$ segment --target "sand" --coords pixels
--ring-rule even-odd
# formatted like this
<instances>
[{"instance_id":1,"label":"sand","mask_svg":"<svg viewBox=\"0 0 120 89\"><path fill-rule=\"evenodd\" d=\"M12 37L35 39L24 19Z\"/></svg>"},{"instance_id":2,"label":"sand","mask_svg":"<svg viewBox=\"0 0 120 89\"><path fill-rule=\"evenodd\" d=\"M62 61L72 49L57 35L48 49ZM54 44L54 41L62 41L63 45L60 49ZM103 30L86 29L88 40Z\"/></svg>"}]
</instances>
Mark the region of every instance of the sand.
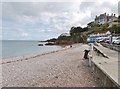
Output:
<instances>
[{"instance_id":1,"label":"sand","mask_svg":"<svg viewBox=\"0 0 120 89\"><path fill-rule=\"evenodd\" d=\"M88 48L88 45L79 44L75 44L72 48L68 47L67 47L63 49L46 53L34 55L30 55L25 57L19 57L4 59L3 60L0 65L2 65L2 86L5 87L99 87L98 80L95 79L93 75L93 73L90 69L85 63L86 63L85 59L83 59L84 51L85 48Z\"/></svg>"}]
</instances>

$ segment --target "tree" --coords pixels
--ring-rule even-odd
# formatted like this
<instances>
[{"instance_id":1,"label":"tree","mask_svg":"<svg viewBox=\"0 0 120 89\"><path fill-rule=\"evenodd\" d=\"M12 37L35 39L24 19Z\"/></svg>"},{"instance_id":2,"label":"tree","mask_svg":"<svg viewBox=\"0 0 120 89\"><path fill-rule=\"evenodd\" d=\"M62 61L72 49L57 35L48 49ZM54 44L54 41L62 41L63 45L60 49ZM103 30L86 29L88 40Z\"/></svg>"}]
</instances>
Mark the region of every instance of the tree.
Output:
<instances>
[{"instance_id":1,"label":"tree","mask_svg":"<svg viewBox=\"0 0 120 89\"><path fill-rule=\"evenodd\" d=\"M99 27L100 25L94 22L91 22L87 24L88 26L88 28L95 27Z\"/></svg>"},{"instance_id":2,"label":"tree","mask_svg":"<svg viewBox=\"0 0 120 89\"><path fill-rule=\"evenodd\" d=\"M77 33L79 33L83 32L83 29L80 27L71 27L70 32L70 34L71 36Z\"/></svg>"},{"instance_id":3,"label":"tree","mask_svg":"<svg viewBox=\"0 0 120 89\"><path fill-rule=\"evenodd\" d=\"M111 27L112 33L119 34L120 34L120 25L112 25L112 29Z\"/></svg>"},{"instance_id":4,"label":"tree","mask_svg":"<svg viewBox=\"0 0 120 89\"><path fill-rule=\"evenodd\" d=\"M83 39L81 37L81 33L84 32L83 28L81 27L71 27L70 32L71 37L73 42L78 43L78 42L82 42L84 40L80 40Z\"/></svg>"},{"instance_id":5,"label":"tree","mask_svg":"<svg viewBox=\"0 0 120 89\"><path fill-rule=\"evenodd\" d=\"M104 24L102 26L102 31L107 31L109 29L106 29L110 26L109 25L108 23Z\"/></svg>"},{"instance_id":6,"label":"tree","mask_svg":"<svg viewBox=\"0 0 120 89\"><path fill-rule=\"evenodd\" d=\"M58 39L55 38L53 38L46 41L50 42L54 42Z\"/></svg>"},{"instance_id":7,"label":"tree","mask_svg":"<svg viewBox=\"0 0 120 89\"><path fill-rule=\"evenodd\" d=\"M88 31L88 27L84 27L83 30L84 31Z\"/></svg>"},{"instance_id":8,"label":"tree","mask_svg":"<svg viewBox=\"0 0 120 89\"><path fill-rule=\"evenodd\" d=\"M120 14L118 17L118 21L120 21Z\"/></svg>"}]
</instances>

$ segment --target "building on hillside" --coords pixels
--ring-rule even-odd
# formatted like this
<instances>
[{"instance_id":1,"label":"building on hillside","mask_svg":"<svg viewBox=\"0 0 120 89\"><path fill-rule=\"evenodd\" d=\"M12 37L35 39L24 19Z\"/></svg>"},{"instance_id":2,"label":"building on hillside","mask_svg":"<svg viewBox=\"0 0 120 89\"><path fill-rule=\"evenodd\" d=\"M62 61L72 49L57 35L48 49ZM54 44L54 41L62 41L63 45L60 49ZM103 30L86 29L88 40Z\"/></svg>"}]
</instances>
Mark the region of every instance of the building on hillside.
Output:
<instances>
[{"instance_id":1,"label":"building on hillside","mask_svg":"<svg viewBox=\"0 0 120 89\"><path fill-rule=\"evenodd\" d=\"M97 39L102 40L109 39L109 36L112 34L110 33L112 32L108 31L103 33L92 34L88 36L87 41L89 43L93 42L97 42L99 40Z\"/></svg>"},{"instance_id":2,"label":"building on hillside","mask_svg":"<svg viewBox=\"0 0 120 89\"><path fill-rule=\"evenodd\" d=\"M102 37L111 35L111 32L109 31L105 32L103 32L95 34L88 35L91 36Z\"/></svg>"},{"instance_id":3,"label":"building on hillside","mask_svg":"<svg viewBox=\"0 0 120 89\"><path fill-rule=\"evenodd\" d=\"M63 33L59 36L70 36L70 34L68 33Z\"/></svg>"},{"instance_id":4,"label":"building on hillside","mask_svg":"<svg viewBox=\"0 0 120 89\"><path fill-rule=\"evenodd\" d=\"M100 14L100 16L96 16L95 21L95 23L99 24L103 24L107 23L107 18L106 13L104 14Z\"/></svg>"},{"instance_id":5,"label":"building on hillside","mask_svg":"<svg viewBox=\"0 0 120 89\"><path fill-rule=\"evenodd\" d=\"M120 25L120 22L118 20L114 20L114 21L109 22L109 27L112 27L112 25Z\"/></svg>"},{"instance_id":6,"label":"building on hillside","mask_svg":"<svg viewBox=\"0 0 120 89\"><path fill-rule=\"evenodd\" d=\"M103 24L107 23L110 24L115 21L118 20L118 19L115 14L112 13L111 15L105 13L103 14L98 15L100 16L96 16L95 21L95 23L99 24Z\"/></svg>"}]
</instances>

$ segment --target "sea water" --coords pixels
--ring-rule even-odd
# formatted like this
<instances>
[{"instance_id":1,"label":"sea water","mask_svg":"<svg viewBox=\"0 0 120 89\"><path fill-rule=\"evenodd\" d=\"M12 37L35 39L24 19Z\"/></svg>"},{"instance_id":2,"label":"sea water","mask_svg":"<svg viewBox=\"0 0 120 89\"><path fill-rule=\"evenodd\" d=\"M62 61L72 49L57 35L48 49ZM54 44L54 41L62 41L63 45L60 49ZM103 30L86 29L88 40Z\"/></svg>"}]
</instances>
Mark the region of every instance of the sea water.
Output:
<instances>
[{"instance_id":1,"label":"sea water","mask_svg":"<svg viewBox=\"0 0 120 89\"><path fill-rule=\"evenodd\" d=\"M1 46L2 52L0 54L1 57L4 58L13 57L17 56L30 55L28 54L42 53L51 51L60 49L62 47L58 46L44 46L46 45L42 46L38 46L38 44L46 44L43 42L34 41L20 40L2 40L0 43L1 43L0 46Z\"/></svg>"}]
</instances>

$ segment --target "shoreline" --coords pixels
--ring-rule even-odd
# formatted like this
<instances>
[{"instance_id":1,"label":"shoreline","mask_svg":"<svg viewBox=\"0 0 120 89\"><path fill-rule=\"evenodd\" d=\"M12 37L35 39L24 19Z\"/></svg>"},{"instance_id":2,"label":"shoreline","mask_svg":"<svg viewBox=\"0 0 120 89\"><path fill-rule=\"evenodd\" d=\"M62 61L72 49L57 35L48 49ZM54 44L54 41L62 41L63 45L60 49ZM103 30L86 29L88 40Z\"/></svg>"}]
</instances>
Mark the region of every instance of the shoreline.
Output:
<instances>
[{"instance_id":1,"label":"shoreline","mask_svg":"<svg viewBox=\"0 0 120 89\"><path fill-rule=\"evenodd\" d=\"M19 56L10 57L2 58L0 64L4 64L8 63L21 61L26 60L27 60L38 57L42 56L53 53L61 51L66 50L72 47L69 46L67 45L65 46L64 46L59 49L57 49L53 51L42 52L30 54ZM73 44L73 47L72 48L76 47L77 44Z\"/></svg>"},{"instance_id":2,"label":"shoreline","mask_svg":"<svg viewBox=\"0 0 120 89\"><path fill-rule=\"evenodd\" d=\"M86 66L85 60L83 60L84 49L88 48L89 46L85 44L76 44L72 46L74 47L67 47L63 49L55 51L50 52L46 54L46 52L43 56L39 55L32 58L29 58L23 61L23 60L20 61L10 62L3 64L2 65L2 86L5 87L90 87L88 86L93 87L99 86L97 80L95 80L95 79L92 72L90 71L88 66Z\"/></svg>"},{"instance_id":3,"label":"shoreline","mask_svg":"<svg viewBox=\"0 0 120 89\"><path fill-rule=\"evenodd\" d=\"M3 40L2 44L2 48L0 49L2 49L0 55L1 58L0 59L12 58L13 57L23 56L35 54L37 53L38 54L39 53L48 52L56 50L63 48L62 47L58 45L48 46L50 45L46 46L44 44L46 43L41 43L44 45L41 47L38 46L39 42L37 41L31 41L25 40L27 41L23 41L19 40L21 41L17 40L19 41L15 40L10 41L8 40Z\"/></svg>"}]
</instances>

